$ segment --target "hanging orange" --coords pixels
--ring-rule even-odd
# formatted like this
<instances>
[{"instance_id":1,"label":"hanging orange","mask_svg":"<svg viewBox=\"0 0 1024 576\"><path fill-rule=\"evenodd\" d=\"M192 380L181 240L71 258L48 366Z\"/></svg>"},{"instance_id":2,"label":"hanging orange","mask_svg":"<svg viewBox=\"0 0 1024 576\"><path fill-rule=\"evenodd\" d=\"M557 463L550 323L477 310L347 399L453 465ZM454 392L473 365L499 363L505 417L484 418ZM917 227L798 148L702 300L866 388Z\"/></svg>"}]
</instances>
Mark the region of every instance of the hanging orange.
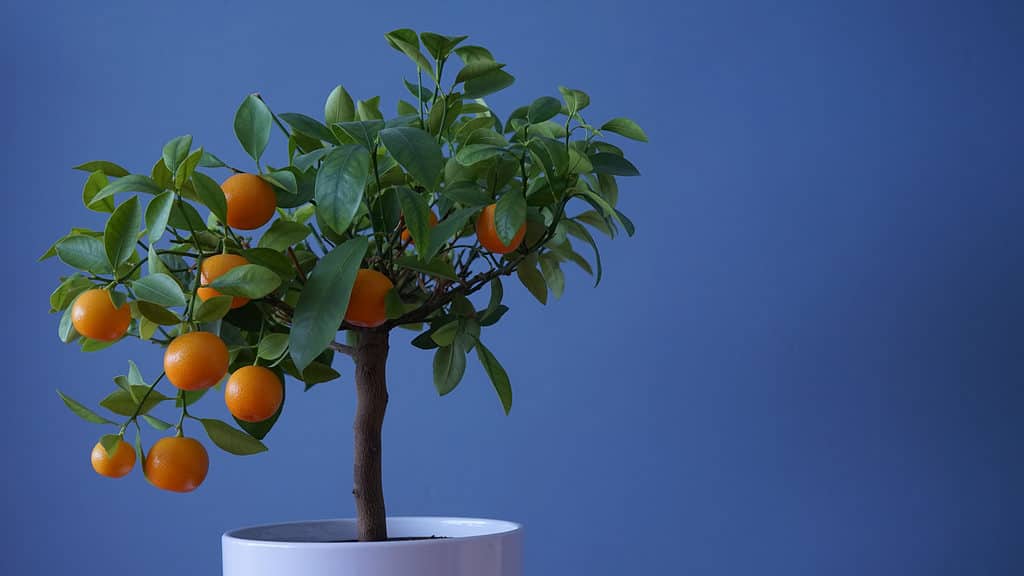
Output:
<instances>
[{"instance_id":1,"label":"hanging orange","mask_svg":"<svg viewBox=\"0 0 1024 576\"><path fill-rule=\"evenodd\" d=\"M113 478L120 478L128 474L136 463L136 454L134 448L121 438L113 454L109 455L103 446L99 441L94 447L91 454L91 462L95 471L102 476Z\"/></svg>"},{"instance_id":2,"label":"hanging orange","mask_svg":"<svg viewBox=\"0 0 1024 576\"><path fill-rule=\"evenodd\" d=\"M230 377L225 386L225 402L231 414L240 420L248 422L260 422L266 420L275 414L283 401L283 384L276 374L271 370L262 366L245 366L235 371Z\"/></svg>"},{"instance_id":3,"label":"hanging orange","mask_svg":"<svg viewBox=\"0 0 1024 576\"><path fill-rule=\"evenodd\" d=\"M199 441L186 437L167 437L159 439L150 449L144 463L144 472L147 479L155 486L161 489L176 492L189 492L199 487L206 478L209 467L209 459L207 451Z\"/></svg>"},{"instance_id":4,"label":"hanging orange","mask_svg":"<svg viewBox=\"0 0 1024 576\"><path fill-rule=\"evenodd\" d=\"M476 224L476 230L478 239L482 246L489 251L496 254L505 254L516 250L522 242L526 231L526 226L524 222L514 236L510 244L504 244L497 233L494 216L495 212L496 204L492 204L485 207L478 217Z\"/></svg>"},{"instance_id":5,"label":"hanging orange","mask_svg":"<svg viewBox=\"0 0 1024 576\"><path fill-rule=\"evenodd\" d=\"M115 308L109 293L103 289L90 289L79 295L72 306L71 315L72 324L78 333L90 339L108 342L119 340L127 331L131 321L130 309L127 303L122 304L119 308Z\"/></svg>"},{"instance_id":6,"label":"hanging orange","mask_svg":"<svg viewBox=\"0 0 1024 576\"><path fill-rule=\"evenodd\" d=\"M205 389L216 385L227 373L229 362L229 353L226 345L219 337L209 332L197 331L177 336L167 347L164 357L164 370L169 381L177 388L188 391Z\"/></svg>"},{"instance_id":7,"label":"hanging orange","mask_svg":"<svg viewBox=\"0 0 1024 576\"><path fill-rule=\"evenodd\" d=\"M375 270L367 269L359 269L356 280L353 286L345 316L345 320L351 324L362 327L371 328L383 324L386 320L386 295L393 287L392 281L385 275Z\"/></svg>"},{"instance_id":8,"label":"hanging orange","mask_svg":"<svg viewBox=\"0 0 1024 576\"><path fill-rule=\"evenodd\" d=\"M196 291L199 298L204 301L222 295L218 290L206 286L233 268L250 263L245 257L234 254L218 254L204 259L201 266L201 287ZM248 303L250 299L240 296L234 296L231 305L232 309L241 307Z\"/></svg>"},{"instance_id":9,"label":"hanging orange","mask_svg":"<svg viewBox=\"0 0 1024 576\"><path fill-rule=\"evenodd\" d=\"M257 229L265 224L273 217L276 207L276 196L272 186L257 175L245 173L238 173L225 180L221 186L224 192L227 204L227 223L230 227L245 230Z\"/></svg>"}]
</instances>

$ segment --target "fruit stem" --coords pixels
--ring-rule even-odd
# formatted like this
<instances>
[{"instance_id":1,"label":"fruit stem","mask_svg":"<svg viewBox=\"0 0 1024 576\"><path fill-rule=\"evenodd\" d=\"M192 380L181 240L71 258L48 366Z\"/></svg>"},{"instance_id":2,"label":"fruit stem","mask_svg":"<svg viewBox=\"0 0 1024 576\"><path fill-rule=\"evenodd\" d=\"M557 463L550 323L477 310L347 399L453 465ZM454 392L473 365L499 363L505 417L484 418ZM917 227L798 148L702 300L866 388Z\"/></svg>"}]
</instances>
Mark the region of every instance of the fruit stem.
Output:
<instances>
[{"instance_id":1,"label":"fruit stem","mask_svg":"<svg viewBox=\"0 0 1024 576\"><path fill-rule=\"evenodd\" d=\"M386 514L382 483L382 446L381 433L388 400L386 381L386 367L389 344L389 333L385 330L363 330L358 333L358 343L355 349L355 380L357 392L357 408L353 426L354 436L354 447L353 494L357 511L358 541L382 541L387 539Z\"/></svg>"}]
</instances>

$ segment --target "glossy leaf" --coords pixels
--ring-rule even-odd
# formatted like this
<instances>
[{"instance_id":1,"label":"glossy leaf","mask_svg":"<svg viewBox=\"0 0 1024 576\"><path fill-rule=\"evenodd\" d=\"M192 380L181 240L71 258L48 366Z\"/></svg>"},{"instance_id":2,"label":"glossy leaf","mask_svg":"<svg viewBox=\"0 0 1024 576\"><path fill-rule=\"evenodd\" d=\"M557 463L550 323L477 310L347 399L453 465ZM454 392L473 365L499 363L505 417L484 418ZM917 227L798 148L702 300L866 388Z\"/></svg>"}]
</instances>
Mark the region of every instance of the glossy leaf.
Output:
<instances>
[{"instance_id":1,"label":"glossy leaf","mask_svg":"<svg viewBox=\"0 0 1024 576\"><path fill-rule=\"evenodd\" d=\"M471 99L480 98L494 93L504 89L513 84L515 79L512 75L500 69L496 69L464 82L464 97Z\"/></svg>"},{"instance_id":2,"label":"glossy leaf","mask_svg":"<svg viewBox=\"0 0 1024 576\"><path fill-rule=\"evenodd\" d=\"M457 163L468 166L499 156L505 152L505 148L501 146L497 146L490 144L472 144L461 147L456 154Z\"/></svg>"},{"instance_id":3,"label":"glossy leaf","mask_svg":"<svg viewBox=\"0 0 1024 576\"><path fill-rule=\"evenodd\" d=\"M208 322L213 322L222 318L231 310L231 305L233 301L233 297L229 295L222 295L209 298L200 302L193 312L193 320L203 323Z\"/></svg>"},{"instance_id":4,"label":"glossy leaf","mask_svg":"<svg viewBox=\"0 0 1024 576\"><path fill-rule=\"evenodd\" d=\"M212 281L209 286L224 294L244 297L252 299L258 299L276 290L281 283L280 277L270 269L254 264L247 264L230 269Z\"/></svg>"},{"instance_id":5,"label":"glossy leaf","mask_svg":"<svg viewBox=\"0 0 1024 576\"><path fill-rule=\"evenodd\" d=\"M317 140L333 143L337 143L337 140L328 128L315 119L303 114L295 113L282 113L278 115L282 120L290 125L293 130Z\"/></svg>"},{"instance_id":6,"label":"glossy leaf","mask_svg":"<svg viewBox=\"0 0 1024 576\"><path fill-rule=\"evenodd\" d=\"M146 414L142 415L142 417L150 426L156 430L161 431L167 430L173 427L172 424L150 415Z\"/></svg>"},{"instance_id":7,"label":"glossy leaf","mask_svg":"<svg viewBox=\"0 0 1024 576\"><path fill-rule=\"evenodd\" d=\"M608 121L600 127L600 131L606 131L615 133L631 139L643 142L647 142L648 138L646 134L638 124L628 118L620 117Z\"/></svg>"},{"instance_id":8,"label":"glossy leaf","mask_svg":"<svg viewBox=\"0 0 1024 576\"><path fill-rule=\"evenodd\" d=\"M456 388L464 374L466 366L466 351L461 339L455 339L450 346L440 346L435 353L433 363L433 378L435 387L440 395L446 395Z\"/></svg>"},{"instance_id":9,"label":"glossy leaf","mask_svg":"<svg viewBox=\"0 0 1024 576\"><path fill-rule=\"evenodd\" d=\"M341 122L334 125L350 137L357 143L362 145L369 150L373 148L377 135L385 127L385 122L381 120L364 120L358 121Z\"/></svg>"},{"instance_id":10,"label":"glossy leaf","mask_svg":"<svg viewBox=\"0 0 1024 576\"><path fill-rule=\"evenodd\" d=\"M93 196L91 203L94 205L119 193L132 192L141 192L155 195L163 192L164 188L152 179L147 176L132 174L113 181Z\"/></svg>"},{"instance_id":11,"label":"glossy leaf","mask_svg":"<svg viewBox=\"0 0 1024 576\"><path fill-rule=\"evenodd\" d=\"M475 349L476 347L477 357L492 383L498 395L506 416L510 412L512 404L512 391L509 378L505 370L490 350L481 342L477 339Z\"/></svg>"},{"instance_id":12,"label":"glossy leaf","mask_svg":"<svg viewBox=\"0 0 1024 576\"><path fill-rule=\"evenodd\" d=\"M281 251L302 241L310 235L311 229L304 224L278 219L273 222L271 226L259 240L258 247L262 248L266 248L277 251Z\"/></svg>"},{"instance_id":13,"label":"glossy leaf","mask_svg":"<svg viewBox=\"0 0 1024 576\"><path fill-rule=\"evenodd\" d=\"M136 304L140 313L147 319L159 325L166 326L170 326L175 325L181 322L181 318L176 314L166 308L150 302L139 300Z\"/></svg>"},{"instance_id":14,"label":"glossy leaf","mask_svg":"<svg viewBox=\"0 0 1024 576\"><path fill-rule=\"evenodd\" d=\"M385 34L385 38L392 47L408 56L420 69L432 78L435 78L433 67L420 50L420 42L416 33L410 29L398 29Z\"/></svg>"},{"instance_id":15,"label":"glossy leaf","mask_svg":"<svg viewBox=\"0 0 1024 576\"><path fill-rule=\"evenodd\" d=\"M267 447L259 440L242 431L237 429L222 421L214 419L204 418L200 420L207 434L213 443L226 452L236 455L250 455L267 451Z\"/></svg>"},{"instance_id":16,"label":"glossy leaf","mask_svg":"<svg viewBox=\"0 0 1024 576\"><path fill-rule=\"evenodd\" d=\"M426 246L429 240L430 225L429 220L430 209L425 198L405 186L396 187L399 202L404 219L405 226L409 232L414 243L419 243L420 246Z\"/></svg>"},{"instance_id":17,"label":"glossy leaf","mask_svg":"<svg viewBox=\"0 0 1024 576\"><path fill-rule=\"evenodd\" d=\"M550 119L557 115L561 109L562 104L558 99L548 96L544 96L535 100L528 108L527 117L530 123L536 124Z\"/></svg>"},{"instance_id":18,"label":"glossy leaf","mask_svg":"<svg viewBox=\"0 0 1024 576\"><path fill-rule=\"evenodd\" d=\"M116 414L124 416L131 416L140 404L143 398L145 398L138 413L143 414L147 413L160 403L171 398L154 389L147 394L148 386L140 385L132 385L131 392L120 389L114 391L99 402L101 406Z\"/></svg>"},{"instance_id":19,"label":"glossy leaf","mask_svg":"<svg viewBox=\"0 0 1024 576\"><path fill-rule=\"evenodd\" d=\"M353 120L355 116L355 105L353 100L349 94L343 86L339 85L332 90L325 103L325 124L332 125L341 122L347 122Z\"/></svg>"},{"instance_id":20,"label":"glossy leaf","mask_svg":"<svg viewBox=\"0 0 1024 576\"><path fill-rule=\"evenodd\" d=\"M170 276L166 274L160 273L146 276L132 282L132 289L138 300L142 300L166 307L176 307L185 305L185 297L178 283Z\"/></svg>"},{"instance_id":21,"label":"glossy leaf","mask_svg":"<svg viewBox=\"0 0 1024 576\"><path fill-rule=\"evenodd\" d=\"M447 186L440 191L446 197L447 197L466 206L473 207L482 207L490 204L494 201L489 194L481 188L478 183L471 181L461 181Z\"/></svg>"},{"instance_id":22,"label":"glossy leaf","mask_svg":"<svg viewBox=\"0 0 1024 576\"><path fill-rule=\"evenodd\" d=\"M63 239L56 244L55 250L58 257L61 261L75 268L99 274L111 272L111 268L105 252L104 243L99 239L91 236L79 235L72 235Z\"/></svg>"},{"instance_id":23,"label":"glossy leaf","mask_svg":"<svg viewBox=\"0 0 1024 576\"><path fill-rule=\"evenodd\" d=\"M136 242L142 225L142 211L138 197L133 197L119 205L110 216L105 226L103 243L107 257L112 269L116 269L135 253Z\"/></svg>"},{"instance_id":24,"label":"glossy leaf","mask_svg":"<svg viewBox=\"0 0 1024 576\"><path fill-rule=\"evenodd\" d=\"M369 177L370 163L369 153L364 147L357 145L345 145L337 148L328 154L317 174L315 192L317 203L317 212L321 220L338 234L343 234L351 223L361 204L365 187Z\"/></svg>"},{"instance_id":25,"label":"glossy leaf","mask_svg":"<svg viewBox=\"0 0 1024 576\"><path fill-rule=\"evenodd\" d=\"M637 176L641 174L636 167L630 162L624 158L613 153L607 152L601 152L596 154L591 155L589 159L593 167L593 171L599 174L607 174L621 176Z\"/></svg>"},{"instance_id":26,"label":"glossy leaf","mask_svg":"<svg viewBox=\"0 0 1024 576\"><path fill-rule=\"evenodd\" d=\"M458 280L458 277L451 263L447 261L437 258L428 261L424 261L419 258L410 255L406 255L398 258L395 262L398 267L406 268L432 277L443 278L451 280Z\"/></svg>"},{"instance_id":27,"label":"glossy leaf","mask_svg":"<svg viewBox=\"0 0 1024 576\"><path fill-rule=\"evenodd\" d=\"M431 260L450 239L456 234L461 231L470 217L479 212L479 208L463 208L448 215L430 230L430 242L429 247L421 254L422 260Z\"/></svg>"},{"instance_id":28,"label":"glossy leaf","mask_svg":"<svg viewBox=\"0 0 1024 576\"><path fill-rule=\"evenodd\" d=\"M360 237L348 241L336 247L319 261L310 274L296 305L289 342L291 357L299 371L303 371L332 341L340 326L348 306L350 293L363 257L368 247L367 239Z\"/></svg>"},{"instance_id":29,"label":"glossy leaf","mask_svg":"<svg viewBox=\"0 0 1024 576\"><path fill-rule=\"evenodd\" d=\"M494 213L495 227L499 238L503 244L509 245L518 233L526 218L526 202L525 198L520 190L512 190L507 192L497 201Z\"/></svg>"},{"instance_id":30,"label":"glossy leaf","mask_svg":"<svg viewBox=\"0 0 1024 576\"><path fill-rule=\"evenodd\" d=\"M57 393L66 406L76 415L85 420L92 423L103 424L113 424L115 423L97 414L80 403L64 394L58 389Z\"/></svg>"},{"instance_id":31,"label":"glossy leaf","mask_svg":"<svg viewBox=\"0 0 1024 576\"><path fill-rule=\"evenodd\" d=\"M417 128L409 127L397 127L382 130L379 134L382 143L398 163L418 182L429 190L433 190L437 185L444 166L444 161L440 147L436 140L428 133Z\"/></svg>"},{"instance_id":32,"label":"glossy leaf","mask_svg":"<svg viewBox=\"0 0 1024 576\"><path fill-rule=\"evenodd\" d=\"M96 211L109 213L113 211L115 206L114 199L109 197L93 204L93 200L100 191L109 184L109 180L103 171L97 170L90 174L85 183L82 196L84 205L88 208Z\"/></svg>"},{"instance_id":33,"label":"glossy leaf","mask_svg":"<svg viewBox=\"0 0 1024 576\"><path fill-rule=\"evenodd\" d=\"M199 172L195 172L192 178L196 193L200 200L216 217L219 221L223 223L227 221L227 203L225 194L223 190L217 182L208 176Z\"/></svg>"},{"instance_id":34,"label":"glossy leaf","mask_svg":"<svg viewBox=\"0 0 1024 576\"><path fill-rule=\"evenodd\" d=\"M503 68L505 64L496 62L492 60L483 60L470 63L465 65L458 73L455 80L456 84L471 80L487 74L493 71Z\"/></svg>"},{"instance_id":35,"label":"glossy leaf","mask_svg":"<svg viewBox=\"0 0 1024 576\"><path fill-rule=\"evenodd\" d=\"M289 336L287 333L271 333L265 335L259 342L257 353L258 357L270 360L274 360L282 356L285 352L288 346Z\"/></svg>"},{"instance_id":36,"label":"glossy leaf","mask_svg":"<svg viewBox=\"0 0 1024 576\"><path fill-rule=\"evenodd\" d=\"M234 130L237 138L243 148L254 160L259 161L269 142L272 118L271 112L257 95L251 94L245 98L237 110L234 120Z\"/></svg>"},{"instance_id":37,"label":"glossy leaf","mask_svg":"<svg viewBox=\"0 0 1024 576\"><path fill-rule=\"evenodd\" d=\"M175 138L166 143L163 148L162 157L164 164L170 173L174 174L190 152L193 139L191 135L186 134Z\"/></svg>"},{"instance_id":38,"label":"glossy leaf","mask_svg":"<svg viewBox=\"0 0 1024 576\"><path fill-rule=\"evenodd\" d=\"M537 270L535 254L524 259L517 267L517 274L520 281L537 300L542 304L546 304L547 300L548 290L545 280L541 272Z\"/></svg>"},{"instance_id":39,"label":"glossy leaf","mask_svg":"<svg viewBox=\"0 0 1024 576\"><path fill-rule=\"evenodd\" d=\"M129 171L115 163L107 161L90 161L74 167L75 170L79 170L89 172L101 171L106 175L110 177L120 178L128 175Z\"/></svg>"}]
</instances>

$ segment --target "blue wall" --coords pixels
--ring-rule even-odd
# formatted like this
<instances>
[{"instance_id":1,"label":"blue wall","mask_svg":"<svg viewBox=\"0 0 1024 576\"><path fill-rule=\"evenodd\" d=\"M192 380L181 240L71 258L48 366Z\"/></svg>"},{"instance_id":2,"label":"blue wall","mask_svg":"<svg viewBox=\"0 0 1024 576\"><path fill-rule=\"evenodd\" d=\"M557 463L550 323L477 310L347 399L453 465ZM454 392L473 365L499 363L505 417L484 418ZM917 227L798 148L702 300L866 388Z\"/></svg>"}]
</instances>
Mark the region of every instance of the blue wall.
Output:
<instances>
[{"instance_id":1,"label":"blue wall","mask_svg":"<svg viewBox=\"0 0 1024 576\"><path fill-rule=\"evenodd\" d=\"M260 90L276 110L319 114L325 95L339 81L360 98L380 93L390 111L411 68L381 37L399 26L471 35L507 63L519 82L491 102L505 110L566 84L592 93L594 120L626 113L647 129L652 144L626 147L645 176L622 182L622 206L640 228L636 238L605 244L606 281L595 290L584 275L570 270L566 298L542 308L521 289L508 290L512 313L485 336L514 379L515 409L505 418L482 370L473 365L456 393L439 400L429 378L430 355L396 341L389 371L393 398L386 429L386 489L391 513L479 515L521 520L528 525L527 574L1024 574L1022 471L1024 205L1022 11L1017 2L552 2L231 2L24 2L5 6L2 29L4 241L7 255L3 465L4 530L0 574L218 574L220 532L251 523L350 515L350 424L354 401L347 360L337 360L347 378L303 394L295 387L266 454L242 459L213 452L209 481L189 497L157 492L136 472L121 482L97 477L87 459L99 429L68 414L53 392L57 386L87 401L101 398L132 356L150 378L159 371L160 350L134 342L88 356L59 344L45 301L63 267L33 259L72 225L98 222L79 205L83 175L68 168L87 159L108 158L145 171L167 139L187 131L226 160L246 164L230 128L234 109L246 93ZM224 412L211 400L201 410Z\"/></svg>"}]
</instances>

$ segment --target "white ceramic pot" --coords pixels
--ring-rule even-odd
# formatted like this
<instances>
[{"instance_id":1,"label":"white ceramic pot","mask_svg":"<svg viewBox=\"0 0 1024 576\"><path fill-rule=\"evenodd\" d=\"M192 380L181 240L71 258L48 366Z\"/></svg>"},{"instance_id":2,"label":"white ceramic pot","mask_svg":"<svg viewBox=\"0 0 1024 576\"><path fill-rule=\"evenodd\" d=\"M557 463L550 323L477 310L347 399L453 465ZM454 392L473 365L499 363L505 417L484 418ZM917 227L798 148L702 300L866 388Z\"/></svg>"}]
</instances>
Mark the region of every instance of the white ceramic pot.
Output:
<instances>
[{"instance_id":1,"label":"white ceramic pot","mask_svg":"<svg viewBox=\"0 0 1024 576\"><path fill-rule=\"evenodd\" d=\"M437 538L380 542L352 542L356 536L356 524L354 519L326 520L268 525L243 528L225 533L222 538L223 576L521 576L522 527L516 523L485 519L430 517L396 517L387 519L389 538Z\"/></svg>"}]
</instances>

